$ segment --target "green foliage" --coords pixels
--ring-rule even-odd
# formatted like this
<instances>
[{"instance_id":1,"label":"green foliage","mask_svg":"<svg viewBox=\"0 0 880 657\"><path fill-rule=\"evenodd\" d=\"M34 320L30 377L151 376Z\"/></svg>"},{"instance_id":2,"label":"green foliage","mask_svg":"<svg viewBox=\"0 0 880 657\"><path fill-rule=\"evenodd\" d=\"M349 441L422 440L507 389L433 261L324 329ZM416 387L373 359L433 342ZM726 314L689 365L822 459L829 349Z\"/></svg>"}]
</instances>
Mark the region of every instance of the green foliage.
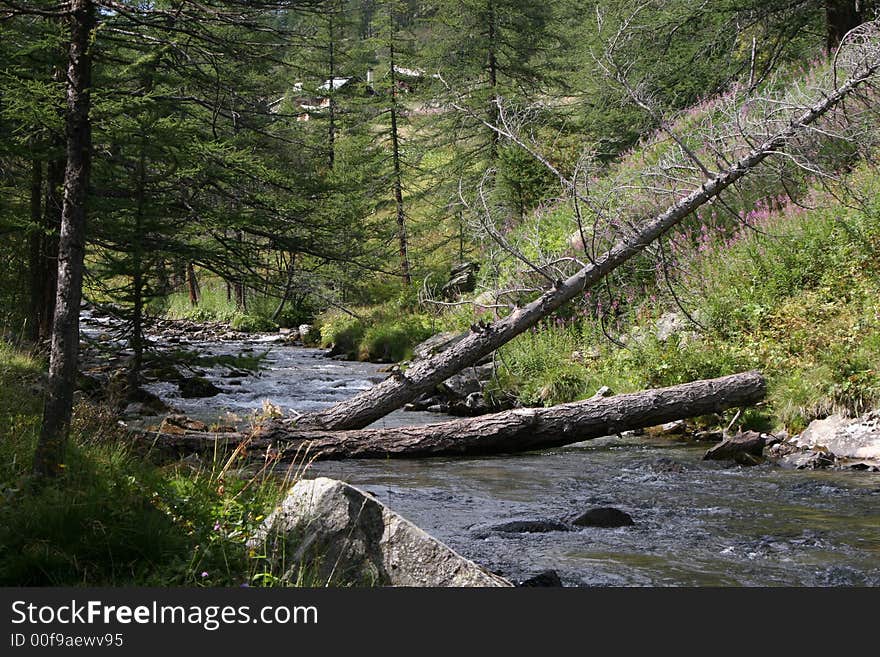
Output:
<instances>
[{"instance_id":1,"label":"green foliage","mask_svg":"<svg viewBox=\"0 0 880 657\"><path fill-rule=\"evenodd\" d=\"M349 358L377 362L394 362L409 359L415 345L431 336L435 331L434 322L426 315L408 313L399 303L391 302L380 306L356 309L358 316L353 316L338 310L329 311L318 317L318 328L321 337L320 346L324 348L333 348L334 352L345 355ZM406 296L401 299L405 304Z\"/></svg>"},{"instance_id":2,"label":"green foliage","mask_svg":"<svg viewBox=\"0 0 880 657\"><path fill-rule=\"evenodd\" d=\"M162 463L135 449L110 412L83 402L75 408L71 444L63 475L54 481L36 482L29 474L39 428L41 397L31 388L42 372L42 364L0 342L0 504L0 583L6 586L169 586L174 585L225 586L266 584L261 558L244 544L266 514L280 501L290 481L271 473L269 465L247 475L239 456L219 453L202 461Z\"/></svg>"}]
</instances>

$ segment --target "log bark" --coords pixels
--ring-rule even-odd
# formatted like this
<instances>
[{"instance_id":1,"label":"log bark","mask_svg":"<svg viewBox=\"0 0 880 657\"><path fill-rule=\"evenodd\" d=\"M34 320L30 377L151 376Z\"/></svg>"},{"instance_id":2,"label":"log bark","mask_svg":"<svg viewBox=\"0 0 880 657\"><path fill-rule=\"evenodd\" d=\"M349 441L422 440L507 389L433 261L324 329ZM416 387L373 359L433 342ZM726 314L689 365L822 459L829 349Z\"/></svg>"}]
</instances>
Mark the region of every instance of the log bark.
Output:
<instances>
[{"instance_id":1,"label":"log bark","mask_svg":"<svg viewBox=\"0 0 880 657\"><path fill-rule=\"evenodd\" d=\"M141 440L178 453L213 453L218 444L233 447L242 444L250 453L265 453L268 449L286 459L301 458L328 460L407 458L488 455L551 448L685 418L720 412L729 408L754 404L763 399L767 387L759 372L752 371L719 378L641 392L587 400L545 408L523 408L479 417L421 426L341 431L303 430L287 421L271 421L257 428L253 434L190 432L176 434L141 432Z\"/></svg>"},{"instance_id":2,"label":"log bark","mask_svg":"<svg viewBox=\"0 0 880 657\"><path fill-rule=\"evenodd\" d=\"M880 66L872 60L854 74L840 87L827 95L789 123L787 127L751 150L745 157L705 182L701 187L674 204L645 224L632 235L620 241L607 252L566 280L560 281L534 301L513 311L510 315L487 326L477 328L455 346L425 361L416 363L399 376L387 379L378 385L332 407L303 417L300 422L317 428L341 430L361 428L415 399L460 370L473 364L536 324L545 317L579 295L637 254L700 207L742 178L773 153L781 150L793 138L842 101L847 95L870 79Z\"/></svg>"}]
</instances>

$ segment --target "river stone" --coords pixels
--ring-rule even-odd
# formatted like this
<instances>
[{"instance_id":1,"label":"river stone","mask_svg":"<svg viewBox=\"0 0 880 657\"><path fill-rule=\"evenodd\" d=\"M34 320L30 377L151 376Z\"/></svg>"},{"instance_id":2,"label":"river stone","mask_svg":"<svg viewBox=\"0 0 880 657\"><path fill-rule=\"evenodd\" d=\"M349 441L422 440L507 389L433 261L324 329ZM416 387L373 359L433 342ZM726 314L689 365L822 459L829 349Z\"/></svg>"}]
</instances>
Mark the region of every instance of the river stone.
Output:
<instances>
[{"instance_id":1,"label":"river stone","mask_svg":"<svg viewBox=\"0 0 880 657\"><path fill-rule=\"evenodd\" d=\"M745 431L726 438L720 443L707 450L702 460L727 460L731 459L743 465L754 465L762 457L764 447L766 443L766 434L750 431Z\"/></svg>"},{"instance_id":2,"label":"river stone","mask_svg":"<svg viewBox=\"0 0 880 657\"><path fill-rule=\"evenodd\" d=\"M177 382L182 398L202 398L215 396L221 392L221 389L216 386L208 380L202 377L196 377L182 379Z\"/></svg>"},{"instance_id":3,"label":"river stone","mask_svg":"<svg viewBox=\"0 0 880 657\"><path fill-rule=\"evenodd\" d=\"M613 528L627 526L631 526L635 524L632 517L627 513L612 507L598 507L589 510L577 517L573 522L574 525L582 527L590 527Z\"/></svg>"},{"instance_id":4,"label":"river stone","mask_svg":"<svg viewBox=\"0 0 880 657\"><path fill-rule=\"evenodd\" d=\"M564 523L554 520L515 520L490 527L490 531L506 533L543 533L559 531L569 531L569 527Z\"/></svg>"},{"instance_id":5,"label":"river stone","mask_svg":"<svg viewBox=\"0 0 880 657\"><path fill-rule=\"evenodd\" d=\"M484 587L513 586L510 582L463 557L366 493L344 482L327 478L318 478L313 480L302 480L292 487L280 506L272 512L248 543L252 550L265 550L272 572L287 582L296 582L304 572L317 585L377 585L419 587Z\"/></svg>"},{"instance_id":6,"label":"river stone","mask_svg":"<svg viewBox=\"0 0 880 657\"><path fill-rule=\"evenodd\" d=\"M542 572L532 577L525 580L518 584L519 587L562 587L563 584L557 572L557 571L551 569Z\"/></svg>"},{"instance_id":7,"label":"river stone","mask_svg":"<svg viewBox=\"0 0 880 657\"><path fill-rule=\"evenodd\" d=\"M838 459L853 459L880 464L880 410L876 410L854 419L847 419L840 415L833 415L825 419L812 421L803 433L786 442L800 449L826 451Z\"/></svg>"}]
</instances>

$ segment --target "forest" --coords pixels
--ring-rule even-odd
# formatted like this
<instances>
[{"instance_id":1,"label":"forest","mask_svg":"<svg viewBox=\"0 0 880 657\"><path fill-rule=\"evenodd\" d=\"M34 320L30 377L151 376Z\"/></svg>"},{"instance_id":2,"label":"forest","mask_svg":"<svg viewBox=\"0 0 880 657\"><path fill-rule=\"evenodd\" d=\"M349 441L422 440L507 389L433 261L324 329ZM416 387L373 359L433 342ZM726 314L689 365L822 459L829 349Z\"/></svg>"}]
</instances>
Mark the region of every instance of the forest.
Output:
<instances>
[{"instance_id":1,"label":"forest","mask_svg":"<svg viewBox=\"0 0 880 657\"><path fill-rule=\"evenodd\" d=\"M413 478L411 519L496 576L524 583L540 569L568 585L880 585L878 515L870 496L880 479L880 194L878 100L880 33L876 3L865 0L644 0L435 0L158 0L0 0L0 583L7 585L307 585L389 583L374 571L327 575L318 560L279 565L264 530L291 485L329 475L393 491L403 475ZM711 531L714 552L680 568L671 555L655 568L635 559L663 540L592 530L537 492L516 509L499 489L481 490L488 506L474 518L438 511L430 492L447 485L452 500L487 471L526 487L538 468L550 488L578 478L576 463L608 488L552 493L625 509L630 522L650 527L666 503L607 477L618 470L665 478L684 507L705 476L720 487L704 508L725 508L737 520ZM492 543L512 534L525 541L550 531L593 543L588 564ZM748 526L736 501L747 487L764 487L772 524ZM442 484L400 462L438 459L448 471ZM556 479L531 462L540 455L568 459ZM806 575L765 546L782 541ZM766 569L754 574L743 556L757 552L765 551ZM752 534L779 538L748 548Z\"/></svg>"}]
</instances>

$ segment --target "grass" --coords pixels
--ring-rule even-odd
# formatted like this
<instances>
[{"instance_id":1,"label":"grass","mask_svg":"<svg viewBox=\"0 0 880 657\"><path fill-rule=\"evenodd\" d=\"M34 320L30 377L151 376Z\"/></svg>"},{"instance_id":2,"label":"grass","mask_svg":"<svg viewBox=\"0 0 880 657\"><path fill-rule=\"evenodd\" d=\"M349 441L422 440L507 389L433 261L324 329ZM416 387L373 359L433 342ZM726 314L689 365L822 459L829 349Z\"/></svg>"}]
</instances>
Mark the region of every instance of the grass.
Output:
<instances>
[{"instance_id":1,"label":"grass","mask_svg":"<svg viewBox=\"0 0 880 657\"><path fill-rule=\"evenodd\" d=\"M415 312L410 308L401 307L400 303L392 301L381 305L355 309L356 317L335 309L322 314L317 321L321 347L329 348L352 359L377 362L396 362L411 358L413 347L436 332L435 322L431 316Z\"/></svg>"},{"instance_id":2,"label":"grass","mask_svg":"<svg viewBox=\"0 0 880 657\"><path fill-rule=\"evenodd\" d=\"M234 330L246 332L261 332L274 331L281 325L288 326L292 324L283 320L291 318L284 316L277 322L271 319L277 300L255 296L248 299L248 308L247 312L237 309L234 301L227 299L225 286L215 281L206 280L202 283L199 303L194 307L190 302L188 293L182 292L172 293L166 298L159 301L154 311L169 319L188 320L198 322L215 322L227 324Z\"/></svg>"},{"instance_id":3,"label":"grass","mask_svg":"<svg viewBox=\"0 0 880 657\"><path fill-rule=\"evenodd\" d=\"M245 541L286 492L291 480L274 475L268 466L246 469L240 453L218 453L209 458L174 461L160 460L148 450L136 449L107 410L81 401L76 407L64 475L50 482L35 482L29 474L40 423L41 398L34 386L42 378L43 363L0 343L0 581L0 585L108 586L219 586L276 584L266 565L266 557L247 548ZM312 583L305 569L300 583Z\"/></svg>"}]
</instances>

